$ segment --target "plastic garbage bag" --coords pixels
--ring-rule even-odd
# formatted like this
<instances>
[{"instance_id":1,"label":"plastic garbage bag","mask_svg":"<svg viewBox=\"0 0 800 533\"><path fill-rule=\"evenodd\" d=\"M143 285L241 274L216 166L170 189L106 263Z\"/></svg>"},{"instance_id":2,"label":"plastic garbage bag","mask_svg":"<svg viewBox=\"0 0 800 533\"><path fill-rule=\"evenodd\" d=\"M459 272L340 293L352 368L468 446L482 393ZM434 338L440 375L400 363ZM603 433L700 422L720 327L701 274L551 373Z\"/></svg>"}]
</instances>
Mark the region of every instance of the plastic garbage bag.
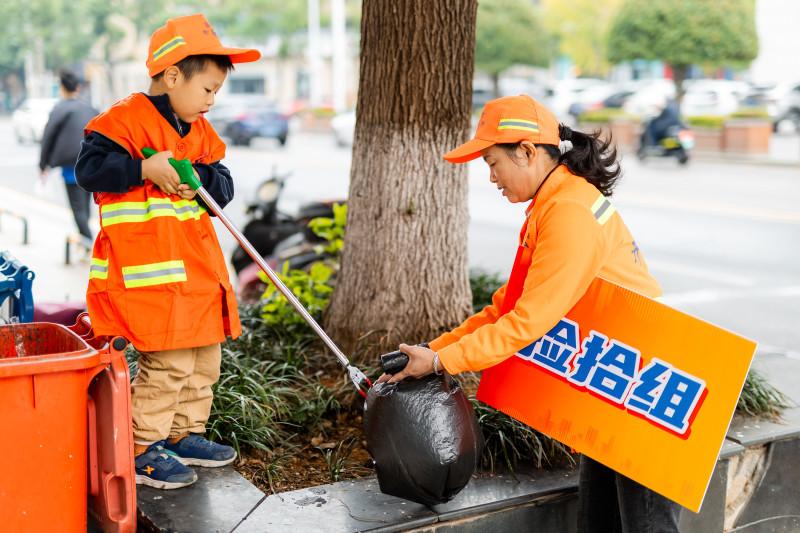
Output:
<instances>
[{"instance_id":1,"label":"plastic garbage bag","mask_svg":"<svg viewBox=\"0 0 800 533\"><path fill-rule=\"evenodd\" d=\"M483 450L484 440L471 404L456 381L446 372L441 375L432 375L416 380L407 379L397 383L381 383L370 389L365 402L364 426L367 449L374 461L380 488L384 493L427 505L433 505L448 502L465 487L478 464Z\"/></svg>"}]
</instances>

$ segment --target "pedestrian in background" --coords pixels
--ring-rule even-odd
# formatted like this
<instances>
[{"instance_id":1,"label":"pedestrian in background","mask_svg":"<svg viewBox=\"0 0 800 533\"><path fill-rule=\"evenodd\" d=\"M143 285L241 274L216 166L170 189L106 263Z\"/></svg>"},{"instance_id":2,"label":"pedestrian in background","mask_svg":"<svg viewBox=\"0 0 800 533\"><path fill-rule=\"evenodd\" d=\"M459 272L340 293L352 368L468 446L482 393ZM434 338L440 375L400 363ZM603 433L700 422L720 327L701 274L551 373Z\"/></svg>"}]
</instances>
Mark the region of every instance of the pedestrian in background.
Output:
<instances>
[{"instance_id":1,"label":"pedestrian in background","mask_svg":"<svg viewBox=\"0 0 800 533\"><path fill-rule=\"evenodd\" d=\"M93 239L89 224L89 209L90 193L82 189L75 181L75 167L84 133L84 129L90 120L99 114L85 99L80 97L82 85L77 75L68 69L59 70L61 101L55 106L50 115L42 137L40 162L41 177L43 181L50 168L61 167L67 194L75 221L85 246L91 248Z\"/></svg>"}]
</instances>

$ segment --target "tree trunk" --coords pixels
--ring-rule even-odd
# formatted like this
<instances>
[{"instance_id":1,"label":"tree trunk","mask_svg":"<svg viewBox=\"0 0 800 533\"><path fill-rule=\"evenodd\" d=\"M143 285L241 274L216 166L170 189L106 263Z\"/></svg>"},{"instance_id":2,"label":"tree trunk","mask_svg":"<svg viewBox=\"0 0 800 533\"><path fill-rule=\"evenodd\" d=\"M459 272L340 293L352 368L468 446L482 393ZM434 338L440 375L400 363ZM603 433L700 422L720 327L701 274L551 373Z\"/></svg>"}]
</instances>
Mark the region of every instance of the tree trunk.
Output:
<instances>
[{"instance_id":1,"label":"tree trunk","mask_svg":"<svg viewBox=\"0 0 800 533\"><path fill-rule=\"evenodd\" d=\"M686 78L688 71L688 65L670 65L673 74L674 82L676 86L676 101L678 106L678 110L680 113L684 91L682 86L683 82Z\"/></svg>"},{"instance_id":2,"label":"tree trunk","mask_svg":"<svg viewBox=\"0 0 800 533\"><path fill-rule=\"evenodd\" d=\"M461 322L471 310L467 252L467 167L446 162L441 156L469 138L477 0L363 0L360 77L345 239L340 272L325 318L325 329L343 350L352 353L358 344L372 353L396 349L399 342L416 343L428 341Z\"/></svg>"}]
</instances>

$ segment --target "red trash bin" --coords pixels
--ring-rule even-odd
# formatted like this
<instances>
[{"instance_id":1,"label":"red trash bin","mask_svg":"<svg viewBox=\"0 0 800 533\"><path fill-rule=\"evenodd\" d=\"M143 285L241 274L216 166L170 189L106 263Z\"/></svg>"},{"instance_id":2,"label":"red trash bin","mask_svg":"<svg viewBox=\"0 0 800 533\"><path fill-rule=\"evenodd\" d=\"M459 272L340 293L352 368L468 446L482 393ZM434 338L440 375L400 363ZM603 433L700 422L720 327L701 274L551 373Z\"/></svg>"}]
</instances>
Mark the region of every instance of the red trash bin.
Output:
<instances>
[{"instance_id":1,"label":"red trash bin","mask_svg":"<svg viewBox=\"0 0 800 533\"><path fill-rule=\"evenodd\" d=\"M123 353L125 342L120 336L98 350L66 326L47 323L0 325L0 427L4 436L0 442L0 522L4 531L54 531L84 533L86 527L91 456L97 476L92 485L98 496L111 504L112 527L105 531L135 531L135 479L133 467L129 384L125 382L123 390L108 391L95 383L109 380L102 375L112 374L117 385L122 366L127 377L127 368ZM127 452L105 448L103 432L117 433ZM119 471L103 477L99 456L115 456ZM107 404L119 403L122 396L126 396L127 410L117 407L114 420L109 421ZM106 423L90 422L94 428L94 440L90 445L89 418L101 410ZM90 388L97 395L90 401Z\"/></svg>"}]
</instances>

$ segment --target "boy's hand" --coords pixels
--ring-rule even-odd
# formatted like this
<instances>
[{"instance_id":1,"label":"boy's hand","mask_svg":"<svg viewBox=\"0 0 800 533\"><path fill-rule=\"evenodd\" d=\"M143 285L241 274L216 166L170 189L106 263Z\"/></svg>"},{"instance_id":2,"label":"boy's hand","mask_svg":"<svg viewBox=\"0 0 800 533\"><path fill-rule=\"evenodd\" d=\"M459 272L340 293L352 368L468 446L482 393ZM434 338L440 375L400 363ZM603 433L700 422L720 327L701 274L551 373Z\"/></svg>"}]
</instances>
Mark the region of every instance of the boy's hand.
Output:
<instances>
[{"instance_id":1,"label":"boy's hand","mask_svg":"<svg viewBox=\"0 0 800 533\"><path fill-rule=\"evenodd\" d=\"M150 180L154 183L166 194L179 194L180 179L177 172L169 162L169 158L173 158L173 153L167 149L167 151L159 152L148 158L142 161L142 178Z\"/></svg>"},{"instance_id":2,"label":"boy's hand","mask_svg":"<svg viewBox=\"0 0 800 533\"><path fill-rule=\"evenodd\" d=\"M196 192L189 184L185 183L181 183L178 188L178 195L182 197L183 199L190 200L194 198L196 194ZM192 170L196 179L201 183L202 183L201 179L198 173L194 167L192 167Z\"/></svg>"}]
</instances>

